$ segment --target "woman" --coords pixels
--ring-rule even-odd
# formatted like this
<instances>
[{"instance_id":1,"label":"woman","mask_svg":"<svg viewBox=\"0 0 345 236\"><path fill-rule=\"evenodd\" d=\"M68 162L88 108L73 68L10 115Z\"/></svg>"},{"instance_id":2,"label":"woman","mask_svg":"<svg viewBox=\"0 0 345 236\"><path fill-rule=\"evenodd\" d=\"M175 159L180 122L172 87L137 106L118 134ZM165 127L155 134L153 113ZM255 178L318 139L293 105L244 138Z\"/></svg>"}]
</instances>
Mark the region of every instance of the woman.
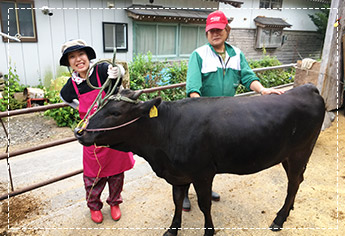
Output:
<instances>
[{"instance_id":1,"label":"woman","mask_svg":"<svg viewBox=\"0 0 345 236\"><path fill-rule=\"evenodd\" d=\"M120 219L121 215L119 204L122 203L121 192L123 187L124 171L131 169L134 164L133 154L119 151L108 148L92 146L88 147L83 146L83 177L86 194L87 206L90 208L91 218L95 223L101 223L103 220L101 209L104 203L100 200L101 194L107 182L109 187L109 195L107 202L111 208L111 216L116 221ZM66 83L60 92L60 96L64 102L75 108L79 111L80 118L83 119L99 92L99 90L94 90L88 86L86 80L88 71L90 67L90 60L96 58L96 54L92 47L86 45L84 40L79 39L66 42L62 46L62 55L60 59L60 65L72 68L71 77ZM90 81L94 86L101 87L108 77L114 79L121 79L124 73L123 67L117 68L106 63L102 63L93 68L89 76Z\"/></svg>"},{"instance_id":2,"label":"woman","mask_svg":"<svg viewBox=\"0 0 345 236\"><path fill-rule=\"evenodd\" d=\"M228 24L228 20L223 12L216 11L209 14L206 21L206 35L208 43L196 49L190 56L188 66L186 87L187 91L187 96L192 97L209 96L234 96L237 88L241 83L247 88L263 95L274 94L282 94L284 91L264 87L249 66L243 53L237 48L231 45L226 42L229 36L231 28ZM183 204L183 210L190 211L190 202L188 198L188 187ZM216 193L212 191L212 200L219 200L220 196Z\"/></svg>"}]
</instances>

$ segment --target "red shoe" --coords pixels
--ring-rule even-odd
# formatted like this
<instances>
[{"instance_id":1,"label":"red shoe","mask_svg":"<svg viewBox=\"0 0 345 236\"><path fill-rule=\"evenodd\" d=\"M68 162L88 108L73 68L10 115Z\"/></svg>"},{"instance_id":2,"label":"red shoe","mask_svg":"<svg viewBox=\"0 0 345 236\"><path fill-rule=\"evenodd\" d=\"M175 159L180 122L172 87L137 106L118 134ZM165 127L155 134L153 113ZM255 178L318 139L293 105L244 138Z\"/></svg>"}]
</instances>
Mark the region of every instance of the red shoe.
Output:
<instances>
[{"instance_id":1,"label":"red shoe","mask_svg":"<svg viewBox=\"0 0 345 236\"><path fill-rule=\"evenodd\" d=\"M111 206L111 215L113 220L118 221L121 217L121 212L119 206L120 205L114 205L116 206Z\"/></svg>"},{"instance_id":2,"label":"red shoe","mask_svg":"<svg viewBox=\"0 0 345 236\"><path fill-rule=\"evenodd\" d=\"M100 211L96 211L90 210L91 214L91 219L96 223L101 223L103 220L103 216L101 211L99 210Z\"/></svg>"}]
</instances>

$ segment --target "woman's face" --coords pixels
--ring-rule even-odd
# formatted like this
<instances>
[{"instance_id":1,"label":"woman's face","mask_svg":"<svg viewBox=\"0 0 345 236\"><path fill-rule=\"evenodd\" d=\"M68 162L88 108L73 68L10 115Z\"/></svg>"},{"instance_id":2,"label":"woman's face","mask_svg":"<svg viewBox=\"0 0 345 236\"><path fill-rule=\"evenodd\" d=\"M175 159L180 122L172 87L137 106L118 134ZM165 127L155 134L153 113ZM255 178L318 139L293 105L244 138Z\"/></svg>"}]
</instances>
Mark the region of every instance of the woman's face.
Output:
<instances>
[{"instance_id":1,"label":"woman's face","mask_svg":"<svg viewBox=\"0 0 345 236\"><path fill-rule=\"evenodd\" d=\"M209 43L215 48L221 47L224 43L226 40L228 36L228 31L227 33L226 29L212 29L207 32L207 38Z\"/></svg>"},{"instance_id":2,"label":"woman's face","mask_svg":"<svg viewBox=\"0 0 345 236\"><path fill-rule=\"evenodd\" d=\"M80 77L85 78L86 78L86 74L89 68L90 64L90 62L86 53L84 50L78 50L76 51L70 52L68 55L68 61L71 68L79 73Z\"/></svg>"}]
</instances>

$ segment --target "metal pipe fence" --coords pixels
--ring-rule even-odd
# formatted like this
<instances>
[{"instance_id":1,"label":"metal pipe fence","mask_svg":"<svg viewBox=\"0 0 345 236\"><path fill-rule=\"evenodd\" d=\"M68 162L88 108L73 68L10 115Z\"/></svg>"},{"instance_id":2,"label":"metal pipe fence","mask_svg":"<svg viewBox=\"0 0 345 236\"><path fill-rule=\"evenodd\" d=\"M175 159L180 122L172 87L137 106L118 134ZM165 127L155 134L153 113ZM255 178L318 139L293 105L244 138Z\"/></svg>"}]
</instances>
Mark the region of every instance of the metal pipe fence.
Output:
<instances>
[{"instance_id":1,"label":"metal pipe fence","mask_svg":"<svg viewBox=\"0 0 345 236\"><path fill-rule=\"evenodd\" d=\"M34 184L18 190L13 189L12 179L11 175L10 168L8 168L9 172L12 190L11 192L0 196L0 201L10 197L12 197L47 185L67 178L72 177L83 172L83 169L79 170L56 177L42 182ZM2 118L44 111L52 109L60 108L68 106L67 104L63 103L57 103L43 106L21 109L10 111L0 112L0 119L4 130L8 139L8 133L3 123ZM7 159L7 163L10 157L12 157L24 154L63 144L77 140L73 137L64 139L33 147L9 153L8 150L8 145L6 153L0 155L0 160ZM181 83L169 85L143 89L143 93L149 93L186 86L185 82ZM297 66L295 63L283 65L270 67L253 69L254 72L258 72L277 69L283 69ZM235 96L250 96L255 94L255 92L250 92L237 95ZM293 82L289 84L283 85L274 88L282 88L292 86Z\"/></svg>"}]
</instances>

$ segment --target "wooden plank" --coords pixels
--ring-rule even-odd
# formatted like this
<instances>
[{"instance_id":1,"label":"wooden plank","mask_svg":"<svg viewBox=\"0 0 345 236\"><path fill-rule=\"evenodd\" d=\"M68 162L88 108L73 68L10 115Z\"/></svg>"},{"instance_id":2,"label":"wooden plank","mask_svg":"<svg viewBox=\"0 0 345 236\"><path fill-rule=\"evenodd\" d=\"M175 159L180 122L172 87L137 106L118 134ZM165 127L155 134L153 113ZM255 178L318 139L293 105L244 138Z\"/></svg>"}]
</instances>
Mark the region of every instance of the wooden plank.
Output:
<instances>
[{"instance_id":1,"label":"wooden plank","mask_svg":"<svg viewBox=\"0 0 345 236\"><path fill-rule=\"evenodd\" d=\"M343 83L345 80L345 33L342 38L342 45L343 51L341 57L342 57L343 65ZM345 87L344 88L345 90Z\"/></svg>"},{"instance_id":2,"label":"wooden plank","mask_svg":"<svg viewBox=\"0 0 345 236\"><path fill-rule=\"evenodd\" d=\"M343 35L344 29L342 20L340 27L334 27L335 22L345 11L344 5L344 1L333 0L331 4L324 44L319 76L317 86L321 94L325 101L327 111L330 111L336 109L342 105L343 84L339 83L340 77L338 68L339 64L338 57L338 49L337 44L341 43L338 37Z\"/></svg>"}]
</instances>

